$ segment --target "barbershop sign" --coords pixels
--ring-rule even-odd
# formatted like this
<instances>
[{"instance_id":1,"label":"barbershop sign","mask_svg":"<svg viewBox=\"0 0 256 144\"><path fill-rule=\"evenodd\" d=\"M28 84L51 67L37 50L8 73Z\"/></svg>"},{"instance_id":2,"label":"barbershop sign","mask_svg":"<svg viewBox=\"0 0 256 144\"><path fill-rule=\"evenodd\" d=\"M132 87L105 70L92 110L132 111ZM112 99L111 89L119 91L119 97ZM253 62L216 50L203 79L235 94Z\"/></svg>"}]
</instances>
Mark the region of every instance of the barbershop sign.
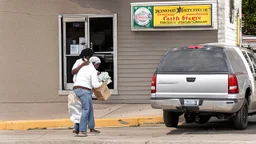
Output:
<instances>
[{"instance_id":1,"label":"barbershop sign","mask_svg":"<svg viewBox=\"0 0 256 144\"><path fill-rule=\"evenodd\" d=\"M157 29L172 28L193 27L211 27L212 25L212 5L210 4L207 4L203 5L173 5L167 6L169 5L160 6L162 5L148 6L132 6L132 29Z\"/></svg>"}]
</instances>

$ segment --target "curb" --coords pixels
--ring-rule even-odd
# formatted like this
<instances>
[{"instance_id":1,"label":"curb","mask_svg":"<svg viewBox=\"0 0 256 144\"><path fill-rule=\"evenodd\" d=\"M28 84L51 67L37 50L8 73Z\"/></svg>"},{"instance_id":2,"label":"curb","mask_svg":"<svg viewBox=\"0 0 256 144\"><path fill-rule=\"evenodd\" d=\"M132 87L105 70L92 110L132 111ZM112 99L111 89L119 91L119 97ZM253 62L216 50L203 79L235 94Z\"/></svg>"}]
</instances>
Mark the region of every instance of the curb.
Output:
<instances>
[{"instance_id":1,"label":"curb","mask_svg":"<svg viewBox=\"0 0 256 144\"><path fill-rule=\"evenodd\" d=\"M21 121L10 121L0 122L0 130L22 130L41 129L53 128L66 127L73 127L74 124L73 123L70 119L57 119L53 120L35 120L25 121L27 120ZM148 117L143 117L125 118L121 118L101 119L96 119L95 121L96 127L128 127L145 125L150 124L162 124L163 122L163 117L161 116L150 116Z\"/></svg>"}]
</instances>

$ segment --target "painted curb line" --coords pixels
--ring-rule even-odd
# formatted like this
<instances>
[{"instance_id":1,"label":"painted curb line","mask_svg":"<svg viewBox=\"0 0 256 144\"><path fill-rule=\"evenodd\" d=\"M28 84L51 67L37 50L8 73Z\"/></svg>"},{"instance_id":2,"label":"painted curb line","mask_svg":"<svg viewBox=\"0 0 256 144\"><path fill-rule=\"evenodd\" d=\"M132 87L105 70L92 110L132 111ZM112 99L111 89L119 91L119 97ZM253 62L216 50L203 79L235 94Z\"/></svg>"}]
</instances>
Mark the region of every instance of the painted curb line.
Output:
<instances>
[{"instance_id":1,"label":"painted curb line","mask_svg":"<svg viewBox=\"0 0 256 144\"><path fill-rule=\"evenodd\" d=\"M57 119L53 120L32 120L14 121L10 121L0 122L0 130L22 130L41 129L53 128L68 127L73 127L74 124L73 123L70 119ZM144 125L149 124L162 124L163 122L163 117L161 116L151 116L147 117L143 117L125 118L120 118L100 119L95 119L96 127L124 127L124 126L128 127Z\"/></svg>"}]
</instances>

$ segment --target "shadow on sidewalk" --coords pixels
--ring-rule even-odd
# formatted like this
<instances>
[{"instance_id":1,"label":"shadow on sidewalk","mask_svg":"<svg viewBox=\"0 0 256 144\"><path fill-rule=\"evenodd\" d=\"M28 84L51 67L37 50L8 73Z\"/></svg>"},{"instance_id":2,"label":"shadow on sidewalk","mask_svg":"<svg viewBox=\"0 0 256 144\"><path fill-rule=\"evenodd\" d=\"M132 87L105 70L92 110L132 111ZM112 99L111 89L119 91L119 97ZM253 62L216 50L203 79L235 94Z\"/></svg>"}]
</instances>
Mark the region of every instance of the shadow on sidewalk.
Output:
<instances>
[{"instance_id":1,"label":"shadow on sidewalk","mask_svg":"<svg viewBox=\"0 0 256 144\"><path fill-rule=\"evenodd\" d=\"M167 133L167 135L178 135L182 134L185 135L204 134L243 134L256 134L256 121L250 121L246 130L234 130L233 127L232 122L228 121L219 121L217 122L209 122L205 124L184 124L177 127L179 128L175 129L174 129Z\"/></svg>"}]
</instances>

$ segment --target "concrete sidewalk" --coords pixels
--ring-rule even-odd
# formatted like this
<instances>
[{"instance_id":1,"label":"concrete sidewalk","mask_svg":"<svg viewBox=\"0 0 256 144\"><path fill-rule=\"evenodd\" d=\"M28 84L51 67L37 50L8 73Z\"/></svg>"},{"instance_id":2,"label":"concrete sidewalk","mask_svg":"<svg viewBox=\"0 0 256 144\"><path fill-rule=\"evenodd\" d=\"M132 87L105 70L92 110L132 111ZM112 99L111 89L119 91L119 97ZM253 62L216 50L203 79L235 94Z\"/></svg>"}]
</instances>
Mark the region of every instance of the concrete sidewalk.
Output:
<instances>
[{"instance_id":1,"label":"concrete sidewalk","mask_svg":"<svg viewBox=\"0 0 256 144\"><path fill-rule=\"evenodd\" d=\"M146 124L150 124L163 123L162 110L152 109L149 104L94 104L94 109L96 121L96 127L107 127L130 126L137 126ZM51 108L49 103L49 107L45 107L40 109L36 109L32 108L27 111L22 107L24 109L17 109L17 112L13 111L8 111L6 107L6 109L0 109L0 113L3 113L0 123L0 130L21 130L38 129L45 128L68 127L72 127L73 123L70 120L68 115L67 104L60 106L65 109L56 108L57 110ZM40 106L31 104L37 108ZM58 111L60 113L55 113Z\"/></svg>"},{"instance_id":2,"label":"concrete sidewalk","mask_svg":"<svg viewBox=\"0 0 256 144\"><path fill-rule=\"evenodd\" d=\"M63 103L35 103L19 104L7 103L9 104L1 103L0 106L0 121L5 121L28 120L42 120L61 119L65 119L69 118L67 106L67 102ZM94 111L95 117L96 119L109 118L125 118L134 117L155 116L162 116L162 110L159 110L151 108L150 104L94 104Z\"/></svg>"}]
</instances>

